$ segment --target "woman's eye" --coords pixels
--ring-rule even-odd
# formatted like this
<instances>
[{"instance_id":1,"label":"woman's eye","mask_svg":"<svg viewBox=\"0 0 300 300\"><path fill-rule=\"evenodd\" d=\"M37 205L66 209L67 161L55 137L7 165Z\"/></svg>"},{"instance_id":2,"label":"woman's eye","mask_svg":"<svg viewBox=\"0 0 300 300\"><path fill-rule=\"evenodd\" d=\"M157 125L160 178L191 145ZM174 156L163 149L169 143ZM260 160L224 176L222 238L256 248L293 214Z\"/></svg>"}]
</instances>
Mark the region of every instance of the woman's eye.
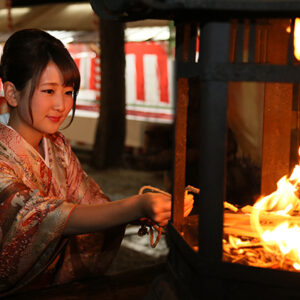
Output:
<instances>
[{"instance_id":1,"label":"woman's eye","mask_svg":"<svg viewBox=\"0 0 300 300\"><path fill-rule=\"evenodd\" d=\"M55 91L51 89L48 89L41 91L48 94L53 94L54 92Z\"/></svg>"},{"instance_id":2,"label":"woman's eye","mask_svg":"<svg viewBox=\"0 0 300 300\"><path fill-rule=\"evenodd\" d=\"M72 96L73 95L73 91L66 91L65 94L68 95Z\"/></svg>"}]
</instances>

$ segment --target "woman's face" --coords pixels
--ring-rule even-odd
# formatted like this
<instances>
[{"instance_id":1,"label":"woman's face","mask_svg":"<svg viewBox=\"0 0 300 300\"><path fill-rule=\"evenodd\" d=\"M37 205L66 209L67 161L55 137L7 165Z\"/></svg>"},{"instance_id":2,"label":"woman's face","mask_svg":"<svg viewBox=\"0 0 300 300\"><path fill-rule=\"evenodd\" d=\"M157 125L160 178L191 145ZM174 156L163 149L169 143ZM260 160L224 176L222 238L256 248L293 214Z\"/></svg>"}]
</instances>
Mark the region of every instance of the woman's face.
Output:
<instances>
[{"instance_id":1,"label":"woman's face","mask_svg":"<svg viewBox=\"0 0 300 300\"><path fill-rule=\"evenodd\" d=\"M68 87L64 86L64 80L60 71L54 62L50 61L42 73L38 84L35 89L31 102L32 120L29 113L28 96L29 86L27 86L23 99L20 99L17 108L17 114L20 122L24 124L23 128L28 128L25 130L32 130L31 134L51 134L56 132L67 116L73 106L73 87Z\"/></svg>"}]
</instances>

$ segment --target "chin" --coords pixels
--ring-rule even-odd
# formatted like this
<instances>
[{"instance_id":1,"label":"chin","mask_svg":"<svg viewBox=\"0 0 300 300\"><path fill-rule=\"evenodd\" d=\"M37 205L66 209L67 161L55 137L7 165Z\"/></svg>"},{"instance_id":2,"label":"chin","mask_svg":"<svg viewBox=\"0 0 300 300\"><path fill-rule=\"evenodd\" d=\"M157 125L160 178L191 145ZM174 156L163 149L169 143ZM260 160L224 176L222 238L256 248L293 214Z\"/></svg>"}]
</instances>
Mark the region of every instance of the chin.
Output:
<instances>
[{"instance_id":1,"label":"chin","mask_svg":"<svg viewBox=\"0 0 300 300\"><path fill-rule=\"evenodd\" d=\"M48 128L47 130L44 130L44 133L47 134L52 134L56 133L59 129L59 127L51 129Z\"/></svg>"}]
</instances>

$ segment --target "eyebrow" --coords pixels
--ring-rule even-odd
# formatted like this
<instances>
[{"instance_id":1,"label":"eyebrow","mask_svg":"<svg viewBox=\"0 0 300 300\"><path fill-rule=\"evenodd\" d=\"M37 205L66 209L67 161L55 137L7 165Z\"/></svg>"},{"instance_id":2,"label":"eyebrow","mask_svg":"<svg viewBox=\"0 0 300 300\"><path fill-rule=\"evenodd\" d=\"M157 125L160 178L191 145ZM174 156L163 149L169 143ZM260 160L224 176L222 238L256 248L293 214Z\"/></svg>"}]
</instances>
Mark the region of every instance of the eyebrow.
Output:
<instances>
[{"instance_id":1,"label":"eyebrow","mask_svg":"<svg viewBox=\"0 0 300 300\"><path fill-rule=\"evenodd\" d=\"M49 85L56 86L60 84L53 82L46 82L44 83L39 84L42 86L47 85Z\"/></svg>"},{"instance_id":2,"label":"eyebrow","mask_svg":"<svg viewBox=\"0 0 300 300\"><path fill-rule=\"evenodd\" d=\"M57 86L61 84L54 82L44 82L46 83L41 83L40 86L49 86L47 85L53 86ZM69 88L73 88L73 86L71 85L63 85L64 87Z\"/></svg>"}]
</instances>

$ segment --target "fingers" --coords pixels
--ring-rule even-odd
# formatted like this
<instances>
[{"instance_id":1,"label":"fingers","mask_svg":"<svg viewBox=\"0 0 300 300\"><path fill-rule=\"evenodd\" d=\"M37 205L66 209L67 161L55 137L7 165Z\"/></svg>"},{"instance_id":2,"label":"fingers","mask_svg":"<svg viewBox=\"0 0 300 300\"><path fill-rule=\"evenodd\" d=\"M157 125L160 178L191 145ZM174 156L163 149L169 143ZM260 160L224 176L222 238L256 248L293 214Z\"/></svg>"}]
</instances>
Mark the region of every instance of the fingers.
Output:
<instances>
[{"instance_id":1,"label":"fingers","mask_svg":"<svg viewBox=\"0 0 300 300\"><path fill-rule=\"evenodd\" d=\"M163 213L159 213L161 214L155 216L153 220L154 222L158 224L158 225L163 227L167 225L169 220L170 220L171 216L171 211Z\"/></svg>"},{"instance_id":2,"label":"fingers","mask_svg":"<svg viewBox=\"0 0 300 300\"><path fill-rule=\"evenodd\" d=\"M184 210L184 217L187 217L189 215L193 208L193 206L190 207Z\"/></svg>"},{"instance_id":3,"label":"fingers","mask_svg":"<svg viewBox=\"0 0 300 300\"><path fill-rule=\"evenodd\" d=\"M194 200L190 201L185 201L184 204L185 209L186 207L189 208L187 207L192 207L194 204Z\"/></svg>"},{"instance_id":4,"label":"fingers","mask_svg":"<svg viewBox=\"0 0 300 300\"><path fill-rule=\"evenodd\" d=\"M171 196L160 193L146 193L142 195L146 200L146 215L152 219L156 223L161 226L166 226L171 217L171 206L172 208L171 200ZM186 194L184 201L184 217L188 216L193 208L194 202L194 198L192 194Z\"/></svg>"},{"instance_id":5,"label":"fingers","mask_svg":"<svg viewBox=\"0 0 300 300\"><path fill-rule=\"evenodd\" d=\"M184 207L184 217L188 216L192 209L194 204L194 198L192 194L187 194L186 196L185 194Z\"/></svg>"},{"instance_id":6,"label":"fingers","mask_svg":"<svg viewBox=\"0 0 300 300\"><path fill-rule=\"evenodd\" d=\"M146 212L148 217L150 217L153 221L161 226L166 226L171 217L171 196L160 193L146 193L142 196L146 197L147 203L147 208L148 208Z\"/></svg>"}]
</instances>

